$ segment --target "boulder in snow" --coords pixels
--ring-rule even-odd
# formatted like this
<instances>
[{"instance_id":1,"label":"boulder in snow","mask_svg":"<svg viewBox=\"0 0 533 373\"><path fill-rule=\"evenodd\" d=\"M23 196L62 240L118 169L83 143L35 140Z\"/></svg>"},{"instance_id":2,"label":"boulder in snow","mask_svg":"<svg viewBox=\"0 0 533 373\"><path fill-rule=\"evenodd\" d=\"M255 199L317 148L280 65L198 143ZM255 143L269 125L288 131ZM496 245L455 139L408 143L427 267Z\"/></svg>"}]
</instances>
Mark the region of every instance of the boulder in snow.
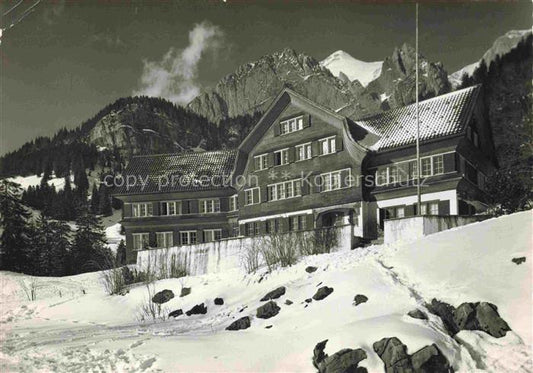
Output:
<instances>
[{"instance_id":1,"label":"boulder in snow","mask_svg":"<svg viewBox=\"0 0 533 373\"><path fill-rule=\"evenodd\" d=\"M519 264L526 262L526 257L516 257L518 258L513 258L512 261L514 263L517 265L521 265Z\"/></svg>"},{"instance_id":2,"label":"boulder in snow","mask_svg":"<svg viewBox=\"0 0 533 373\"><path fill-rule=\"evenodd\" d=\"M189 287L182 287L180 295L180 297L184 297L190 294L191 292L191 288Z\"/></svg>"},{"instance_id":3,"label":"boulder in snow","mask_svg":"<svg viewBox=\"0 0 533 373\"><path fill-rule=\"evenodd\" d=\"M368 301L368 297L365 297L367 296L361 294L357 294L354 298L354 303L353 301L354 306L358 306L359 304L364 303Z\"/></svg>"},{"instance_id":4,"label":"boulder in snow","mask_svg":"<svg viewBox=\"0 0 533 373\"><path fill-rule=\"evenodd\" d=\"M286 298L285 305L292 305L293 303L291 300L287 299Z\"/></svg>"},{"instance_id":5,"label":"boulder in snow","mask_svg":"<svg viewBox=\"0 0 533 373\"><path fill-rule=\"evenodd\" d=\"M214 304L217 305L223 305L224 303L224 302L223 298L217 297L216 299L215 297Z\"/></svg>"},{"instance_id":6,"label":"boulder in snow","mask_svg":"<svg viewBox=\"0 0 533 373\"><path fill-rule=\"evenodd\" d=\"M413 318L423 320L427 320L428 318L426 314L422 311L419 309L415 309L408 312L407 315Z\"/></svg>"},{"instance_id":7,"label":"boulder in snow","mask_svg":"<svg viewBox=\"0 0 533 373\"><path fill-rule=\"evenodd\" d=\"M183 313L182 309L179 309L175 310L169 313L168 317L170 318L171 317L175 318L183 314Z\"/></svg>"},{"instance_id":8,"label":"boulder in snow","mask_svg":"<svg viewBox=\"0 0 533 373\"><path fill-rule=\"evenodd\" d=\"M203 304L205 303L200 303L202 304L196 305L186 312L186 315L189 316L199 314L206 314L207 312L207 307Z\"/></svg>"},{"instance_id":9,"label":"boulder in snow","mask_svg":"<svg viewBox=\"0 0 533 373\"><path fill-rule=\"evenodd\" d=\"M155 294L152 298L152 302L158 304L162 304L167 302L173 298L174 298L174 294L171 290L165 289Z\"/></svg>"},{"instance_id":10,"label":"boulder in snow","mask_svg":"<svg viewBox=\"0 0 533 373\"><path fill-rule=\"evenodd\" d=\"M234 331L237 330L241 330L249 328L251 325L250 319L247 315L235 321L229 325L226 329L226 330L230 330Z\"/></svg>"},{"instance_id":11,"label":"boulder in snow","mask_svg":"<svg viewBox=\"0 0 533 373\"><path fill-rule=\"evenodd\" d=\"M333 288L326 286L322 286L324 287L319 288L312 298L315 300L321 300L325 298L331 294L334 290Z\"/></svg>"},{"instance_id":12,"label":"boulder in snow","mask_svg":"<svg viewBox=\"0 0 533 373\"><path fill-rule=\"evenodd\" d=\"M454 316L454 311L455 311L454 307L449 304L436 300L438 299L433 299L431 303L426 305L426 306L430 312L440 317L443 323L448 331L452 336L459 332L459 328L456 323Z\"/></svg>"},{"instance_id":13,"label":"boulder in snow","mask_svg":"<svg viewBox=\"0 0 533 373\"><path fill-rule=\"evenodd\" d=\"M305 271L308 273L312 273L316 271L317 271L318 268L314 266L309 266L305 268Z\"/></svg>"},{"instance_id":14,"label":"boulder in snow","mask_svg":"<svg viewBox=\"0 0 533 373\"><path fill-rule=\"evenodd\" d=\"M505 336L507 331L511 330L507 323L502 319L498 313L496 306L490 303L482 302L477 305L476 310L476 316L480 329L484 331L494 337L499 338Z\"/></svg>"},{"instance_id":15,"label":"boulder in snow","mask_svg":"<svg viewBox=\"0 0 533 373\"><path fill-rule=\"evenodd\" d=\"M318 370L321 373L348 372L360 373L367 372L366 368L358 367L359 362L367 358L366 352L362 349L343 349L330 356L324 353L324 351L327 340L325 340L316 345L313 351L313 359L312 357L313 364Z\"/></svg>"},{"instance_id":16,"label":"boulder in snow","mask_svg":"<svg viewBox=\"0 0 533 373\"><path fill-rule=\"evenodd\" d=\"M412 372L412 367L411 358L407 352L407 348L396 336L391 338L384 338L374 343L373 348L380 358L384 363L386 373L397 372Z\"/></svg>"},{"instance_id":17,"label":"boulder in snow","mask_svg":"<svg viewBox=\"0 0 533 373\"><path fill-rule=\"evenodd\" d=\"M276 299L280 297L285 294L286 290L287 289L283 286L281 286L271 291L264 296L260 301L266 301Z\"/></svg>"},{"instance_id":18,"label":"boulder in snow","mask_svg":"<svg viewBox=\"0 0 533 373\"><path fill-rule=\"evenodd\" d=\"M269 302L261 306L257 309L257 313L256 315L258 318L267 319L277 315L279 313L280 307L273 301L269 301Z\"/></svg>"},{"instance_id":19,"label":"boulder in snow","mask_svg":"<svg viewBox=\"0 0 533 373\"><path fill-rule=\"evenodd\" d=\"M448 361L437 346L433 343L432 345L426 346L414 353L411 357L414 372L449 373L453 371Z\"/></svg>"}]
</instances>

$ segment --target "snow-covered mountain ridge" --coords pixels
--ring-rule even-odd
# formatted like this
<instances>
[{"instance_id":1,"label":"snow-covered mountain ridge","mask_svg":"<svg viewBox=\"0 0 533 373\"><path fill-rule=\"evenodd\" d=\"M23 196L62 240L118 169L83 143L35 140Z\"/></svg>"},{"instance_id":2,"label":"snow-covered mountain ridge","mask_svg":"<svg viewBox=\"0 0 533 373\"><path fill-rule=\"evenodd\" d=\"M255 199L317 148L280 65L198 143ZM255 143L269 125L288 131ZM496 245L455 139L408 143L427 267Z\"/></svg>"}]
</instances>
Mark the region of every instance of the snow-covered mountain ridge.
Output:
<instances>
[{"instance_id":1,"label":"snow-covered mountain ridge","mask_svg":"<svg viewBox=\"0 0 533 373\"><path fill-rule=\"evenodd\" d=\"M380 75L383 61L365 62L357 59L353 57L345 51L340 50L333 53L320 62L320 65L330 70L332 74L341 79L344 79L343 74L351 82L357 79L363 86L367 86L371 81L376 79Z\"/></svg>"},{"instance_id":2,"label":"snow-covered mountain ridge","mask_svg":"<svg viewBox=\"0 0 533 373\"><path fill-rule=\"evenodd\" d=\"M367 357L358 364L371 372L385 372L384 364L372 345L385 337L398 337L411 355L425 346L436 345L455 372L531 372L532 315L531 310L532 246L531 210L437 233L421 239L400 244L376 246L350 251L304 257L296 265L267 272L265 267L254 274L232 271L158 281L154 285L154 291L171 290L177 295L162 306L164 313L179 309L185 311L203 302L207 313L154 322L139 322L139 314L148 296L146 285L135 286L124 296L106 296L97 273L58 278L38 278L1 272L0 321L2 325L0 362L7 370L68 372L77 371L130 371L134 372L221 371L314 372L311 360L317 342L329 339L325 352L330 355L344 348L362 349ZM500 315L512 329L499 339L477 330L462 330L451 338L441 320L425 306L434 298L458 307L463 302L490 302L497 306ZM267 320L256 317L256 309L265 304L259 298L282 285L287 291L275 300L280 312ZM245 315L252 321L248 329L236 331L225 330L228 325ZM26 301L21 284L29 285L33 280L37 285L37 301ZM309 300L321 286L331 287L334 291L322 300ZM414 318L406 314L416 308L425 314L427 319ZM367 296L366 302L354 306L355 295ZM179 298L181 287L191 287L191 294ZM524 256L526 263L516 264L511 259ZM216 296L224 299L223 305L214 304ZM310 273L305 269L312 265L318 269Z\"/></svg>"},{"instance_id":3,"label":"snow-covered mountain ridge","mask_svg":"<svg viewBox=\"0 0 533 373\"><path fill-rule=\"evenodd\" d=\"M449 79L452 86L456 87L459 85L464 74L471 76L475 70L479 65L481 61L484 61L488 67L492 61L497 57L507 53L517 45L522 40L528 37L533 32L530 30L511 30L496 39L493 44L484 54L480 60L468 65L449 75Z\"/></svg>"}]
</instances>

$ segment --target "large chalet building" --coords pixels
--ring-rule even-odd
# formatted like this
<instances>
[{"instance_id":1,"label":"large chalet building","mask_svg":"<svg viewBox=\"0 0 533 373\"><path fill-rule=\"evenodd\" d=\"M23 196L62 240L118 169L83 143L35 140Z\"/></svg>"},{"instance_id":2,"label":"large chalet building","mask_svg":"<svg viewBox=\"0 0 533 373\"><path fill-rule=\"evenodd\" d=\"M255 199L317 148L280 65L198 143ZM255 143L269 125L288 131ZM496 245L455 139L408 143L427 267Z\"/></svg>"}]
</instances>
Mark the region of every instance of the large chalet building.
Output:
<instances>
[{"instance_id":1,"label":"large chalet building","mask_svg":"<svg viewBox=\"0 0 533 373\"><path fill-rule=\"evenodd\" d=\"M123 185L114 195L124 202L122 223L125 229L128 261L135 261L137 250L195 244L230 238L309 230L335 226L350 226L354 245L359 241L377 238L384 219L407 217L417 213L416 178L416 105L411 105L359 120L353 120L323 107L288 89L283 89L237 150L231 150L132 157L124 175L139 181L134 185ZM491 132L483 110L480 87L476 86L423 101L419 104L421 169L422 214L443 215L473 214L485 208L485 179L496 166Z\"/></svg>"}]
</instances>

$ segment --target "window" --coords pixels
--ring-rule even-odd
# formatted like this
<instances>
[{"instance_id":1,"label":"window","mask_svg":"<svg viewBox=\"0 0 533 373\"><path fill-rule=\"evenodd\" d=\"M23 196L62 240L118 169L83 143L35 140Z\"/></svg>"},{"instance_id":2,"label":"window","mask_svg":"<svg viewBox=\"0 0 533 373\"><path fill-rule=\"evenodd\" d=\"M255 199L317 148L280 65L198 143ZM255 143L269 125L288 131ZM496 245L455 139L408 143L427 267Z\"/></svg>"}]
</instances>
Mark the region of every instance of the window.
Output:
<instances>
[{"instance_id":1,"label":"window","mask_svg":"<svg viewBox=\"0 0 533 373\"><path fill-rule=\"evenodd\" d=\"M444 173L444 169L443 156L441 155L436 156L432 157L433 165L433 175L437 175L442 174Z\"/></svg>"},{"instance_id":2,"label":"window","mask_svg":"<svg viewBox=\"0 0 533 373\"><path fill-rule=\"evenodd\" d=\"M181 230L180 235L181 244L184 245L196 244L197 240L197 232L195 231L182 231Z\"/></svg>"},{"instance_id":3,"label":"window","mask_svg":"<svg viewBox=\"0 0 533 373\"><path fill-rule=\"evenodd\" d=\"M421 215L428 215L426 214L434 215L438 215L439 211L438 206L438 202L430 202L428 203L422 203L421 206Z\"/></svg>"},{"instance_id":4,"label":"window","mask_svg":"<svg viewBox=\"0 0 533 373\"><path fill-rule=\"evenodd\" d=\"M405 208L403 207L397 207L395 213L395 214L397 218L401 218L405 217Z\"/></svg>"},{"instance_id":5,"label":"window","mask_svg":"<svg viewBox=\"0 0 533 373\"><path fill-rule=\"evenodd\" d=\"M259 235L259 222L252 222L250 223L246 223L245 226L245 231L247 236L250 236Z\"/></svg>"},{"instance_id":6,"label":"window","mask_svg":"<svg viewBox=\"0 0 533 373\"><path fill-rule=\"evenodd\" d=\"M468 162L465 162L465 173L466 179L473 183L477 185L478 181L477 171L473 165Z\"/></svg>"},{"instance_id":7,"label":"window","mask_svg":"<svg viewBox=\"0 0 533 373\"><path fill-rule=\"evenodd\" d=\"M270 219L266 221L266 233L270 234L277 233L280 231L280 227L279 220L277 219Z\"/></svg>"},{"instance_id":8,"label":"window","mask_svg":"<svg viewBox=\"0 0 533 373\"><path fill-rule=\"evenodd\" d=\"M164 201L160 203L160 215L164 216L168 216L181 215L182 213L182 206L180 201Z\"/></svg>"},{"instance_id":9,"label":"window","mask_svg":"<svg viewBox=\"0 0 533 373\"><path fill-rule=\"evenodd\" d=\"M297 145L296 148L296 161L300 161L310 159L312 158L312 148L311 143L307 143L305 144Z\"/></svg>"},{"instance_id":10,"label":"window","mask_svg":"<svg viewBox=\"0 0 533 373\"><path fill-rule=\"evenodd\" d=\"M298 117L293 118L280 122L280 134L282 135L301 130L303 129L303 115Z\"/></svg>"},{"instance_id":11,"label":"window","mask_svg":"<svg viewBox=\"0 0 533 373\"><path fill-rule=\"evenodd\" d=\"M237 211L238 209L238 196L236 195L229 197L229 211Z\"/></svg>"},{"instance_id":12,"label":"window","mask_svg":"<svg viewBox=\"0 0 533 373\"><path fill-rule=\"evenodd\" d=\"M398 168L397 166L390 166L389 169L389 175L388 179L389 183L395 183L399 181Z\"/></svg>"},{"instance_id":13,"label":"window","mask_svg":"<svg viewBox=\"0 0 533 373\"><path fill-rule=\"evenodd\" d=\"M273 201L282 200L295 197L301 196L301 180L299 179L273 184L267 186L267 195L269 201Z\"/></svg>"},{"instance_id":14,"label":"window","mask_svg":"<svg viewBox=\"0 0 533 373\"><path fill-rule=\"evenodd\" d=\"M421 161L421 176L424 177L431 176L432 172L431 165L431 158L422 158Z\"/></svg>"},{"instance_id":15,"label":"window","mask_svg":"<svg viewBox=\"0 0 533 373\"><path fill-rule=\"evenodd\" d=\"M274 152L274 165L277 166L281 165L285 165L289 163L289 156L288 149L284 149Z\"/></svg>"},{"instance_id":16,"label":"window","mask_svg":"<svg viewBox=\"0 0 533 373\"><path fill-rule=\"evenodd\" d=\"M263 155L255 156L254 159L254 163L255 169L256 171L263 170L268 168L268 154L261 154Z\"/></svg>"},{"instance_id":17,"label":"window","mask_svg":"<svg viewBox=\"0 0 533 373\"><path fill-rule=\"evenodd\" d=\"M331 154L336 152L336 145L335 136L330 137L318 140L319 145L320 153L322 155L324 155Z\"/></svg>"},{"instance_id":18,"label":"window","mask_svg":"<svg viewBox=\"0 0 533 373\"><path fill-rule=\"evenodd\" d=\"M306 226L306 217L303 215L296 215L298 216L293 216L289 217L289 231L292 231L305 230Z\"/></svg>"},{"instance_id":19,"label":"window","mask_svg":"<svg viewBox=\"0 0 533 373\"><path fill-rule=\"evenodd\" d=\"M156 239L157 247L165 248L172 247L173 245L173 233L171 232L157 232L156 235Z\"/></svg>"},{"instance_id":20,"label":"window","mask_svg":"<svg viewBox=\"0 0 533 373\"><path fill-rule=\"evenodd\" d=\"M231 226L231 231L232 237L238 237L240 235L240 231L238 222L233 222Z\"/></svg>"},{"instance_id":21,"label":"window","mask_svg":"<svg viewBox=\"0 0 533 373\"><path fill-rule=\"evenodd\" d=\"M199 206L200 212L201 213L216 213L220 212L220 200L218 199L203 199L205 200L200 200Z\"/></svg>"},{"instance_id":22,"label":"window","mask_svg":"<svg viewBox=\"0 0 533 373\"><path fill-rule=\"evenodd\" d=\"M321 174L323 184L322 185L321 191L324 192L341 189L342 187L342 170L338 170L340 171L334 171L329 173ZM348 176L350 176L349 173Z\"/></svg>"},{"instance_id":23,"label":"window","mask_svg":"<svg viewBox=\"0 0 533 373\"><path fill-rule=\"evenodd\" d=\"M203 235L204 233L204 242L210 242L217 241L221 240L222 236L222 230L220 229L206 229L208 230L204 230Z\"/></svg>"},{"instance_id":24,"label":"window","mask_svg":"<svg viewBox=\"0 0 533 373\"><path fill-rule=\"evenodd\" d=\"M388 169L386 168L379 170L376 173L376 185L379 186L387 184L388 176Z\"/></svg>"},{"instance_id":25,"label":"window","mask_svg":"<svg viewBox=\"0 0 533 373\"><path fill-rule=\"evenodd\" d=\"M254 187L256 188L252 188L245 190L245 204L248 205L252 205L260 203L260 188L258 187Z\"/></svg>"},{"instance_id":26,"label":"window","mask_svg":"<svg viewBox=\"0 0 533 373\"><path fill-rule=\"evenodd\" d=\"M135 233L131 236L133 236L133 249L136 250L143 250L149 247L149 233Z\"/></svg>"},{"instance_id":27,"label":"window","mask_svg":"<svg viewBox=\"0 0 533 373\"><path fill-rule=\"evenodd\" d=\"M409 179L413 180L417 178L418 174L417 176L418 169L417 162L416 160L414 161L410 161L409 164Z\"/></svg>"},{"instance_id":28,"label":"window","mask_svg":"<svg viewBox=\"0 0 533 373\"><path fill-rule=\"evenodd\" d=\"M147 217L152 216L152 203L133 203L132 206L132 213L133 217Z\"/></svg>"}]
</instances>

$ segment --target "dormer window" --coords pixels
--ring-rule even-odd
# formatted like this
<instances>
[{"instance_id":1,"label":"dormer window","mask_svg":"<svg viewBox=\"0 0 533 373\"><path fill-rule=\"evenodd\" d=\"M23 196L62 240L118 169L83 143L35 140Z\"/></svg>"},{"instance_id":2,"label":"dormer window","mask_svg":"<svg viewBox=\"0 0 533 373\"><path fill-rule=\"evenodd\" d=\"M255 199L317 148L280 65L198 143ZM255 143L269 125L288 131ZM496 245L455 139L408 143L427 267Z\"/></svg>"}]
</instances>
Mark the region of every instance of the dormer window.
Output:
<instances>
[{"instance_id":1,"label":"dormer window","mask_svg":"<svg viewBox=\"0 0 533 373\"><path fill-rule=\"evenodd\" d=\"M304 126L303 116L299 116L286 120L280 122L280 134L282 135L290 133L301 130L303 130Z\"/></svg>"}]
</instances>

